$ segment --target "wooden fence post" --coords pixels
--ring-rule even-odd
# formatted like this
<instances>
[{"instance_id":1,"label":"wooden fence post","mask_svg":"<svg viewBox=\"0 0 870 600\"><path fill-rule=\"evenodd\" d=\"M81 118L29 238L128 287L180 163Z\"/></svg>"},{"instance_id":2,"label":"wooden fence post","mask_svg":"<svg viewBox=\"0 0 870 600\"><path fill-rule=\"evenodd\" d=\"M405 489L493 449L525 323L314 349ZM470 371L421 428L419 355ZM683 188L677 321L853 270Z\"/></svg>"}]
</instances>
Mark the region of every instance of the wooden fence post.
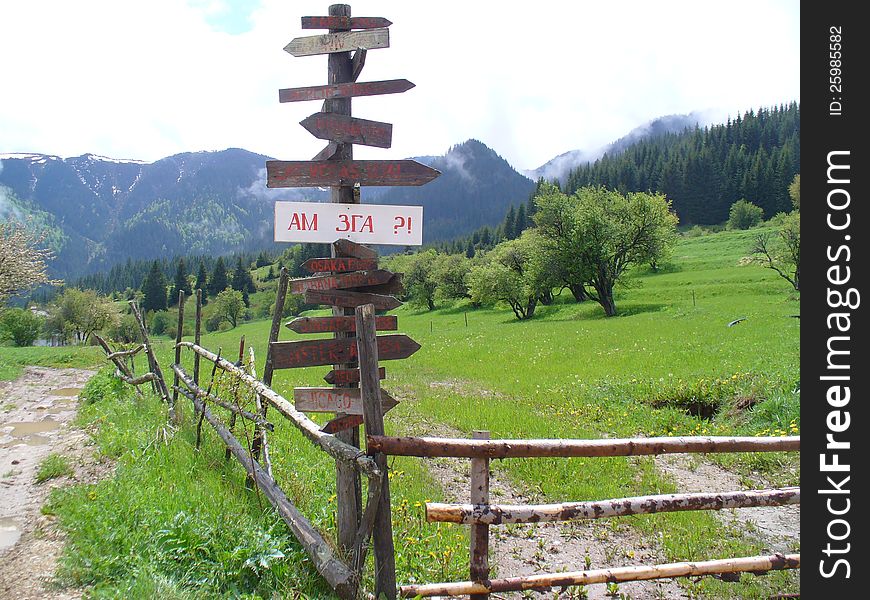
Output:
<instances>
[{"instance_id":1,"label":"wooden fence post","mask_svg":"<svg viewBox=\"0 0 870 600\"><path fill-rule=\"evenodd\" d=\"M358 355L360 374L360 390L363 407L363 415L366 432L376 435L382 435L384 431L383 417L378 370L378 354L376 336L374 305L369 304L356 307L356 320ZM373 546L375 562L375 597L380 598L382 593L389 600L396 599L396 583L394 547L392 529L388 470L386 456L378 452L374 457L376 464L383 474L381 493L373 530Z\"/></svg>"},{"instance_id":2,"label":"wooden fence post","mask_svg":"<svg viewBox=\"0 0 870 600\"><path fill-rule=\"evenodd\" d=\"M178 315L176 336L175 340L176 344L175 349L175 364L180 364L181 356L181 348L178 344L182 341L184 314L184 307L185 295L183 290L179 290L178 295ZM178 393L177 389L173 389L172 400L173 421L177 423L181 421L181 409L178 404ZM177 388L179 382L177 373L174 377L174 388Z\"/></svg>"},{"instance_id":3,"label":"wooden fence post","mask_svg":"<svg viewBox=\"0 0 870 600\"><path fill-rule=\"evenodd\" d=\"M286 267L281 267L278 286L267 348L262 380L265 385L271 387L274 371L274 365L272 343L277 342L283 317L284 305L289 284L289 274ZM255 433L252 445L252 453L255 460L259 460L263 443L259 430ZM266 417L268 403L260 401L262 405L260 412L262 417Z\"/></svg>"},{"instance_id":4,"label":"wooden fence post","mask_svg":"<svg viewBox=\"0 0 870 600\"><path fill-rule=\"evenodd\" d=\"M147 331L144 318L139 309L138 305L134 300L130 300L128 303L139 326L149 363L150 371L154 373L156 377L153 381L164 402L171 404L171 397L166 386L165 380L160 367L153 350ZM170 405L170 417L175 424L175 414L173 409Z\"/></svg>"},{"instance_id":5,"label":"wooden fence post","mask_svg":"<svg viewBox=\"0 0 870 600\"><path fill-rule=\"evenodd\" d=\"M202 290L197 288L196 293L195 328L194 339L194 343L199 347L201 340L201 329L202 307ZM195 384L199 384L200 358L199 354L194 353L194 367L193 376Z\"/></svg>"},{"instance_id":6,"label":"wooden fence post","mask_svg":"<svg viewBox=\"0 0 870 600\"><path fill-rule=\"evenodd\" d=\"M481 582L489 580L489 564L488 560L489 544L489 525L472 525L470 535L470 581ZM481 504L489 504L489 458L471 458L471 486L470 501L472 505ZM474 431L472 438L476 439L489 440L491 434L487 431ZM489 600L489 594L471 594L469 600Z\"/></svg>"}]
</instances>

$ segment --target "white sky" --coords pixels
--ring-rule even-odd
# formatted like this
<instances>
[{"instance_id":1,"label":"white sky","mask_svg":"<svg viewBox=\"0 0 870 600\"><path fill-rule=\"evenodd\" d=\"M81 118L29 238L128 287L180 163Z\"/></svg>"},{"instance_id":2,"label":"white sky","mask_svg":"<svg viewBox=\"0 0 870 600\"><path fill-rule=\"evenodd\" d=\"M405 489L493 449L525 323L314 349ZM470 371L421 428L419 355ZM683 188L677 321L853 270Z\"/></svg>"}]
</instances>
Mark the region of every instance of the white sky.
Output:
<instances>
[{"instance_id":1,"label":"white sky","mask_svg":"<svg viewBox=\"0 0 870 600\"><path fill-rule=\"evenodd\" d=\"M351 1L354 16L382 16L391 20L391 48L370 51L360 81L407 78L417 86L403 94L354 99L353 115L394 124L392 149L355 147L355 157L373 159L444 153L450 146L472 137L485 142L518 169L534 168L566 150L598 148L657 116L706 110L719 117L799 99L799 0L657 1L591 0L388 2L384 0ZM290 0L0 0L0 152L37 152L71 157L85 153L152 161L179 152L240 147L286 160L308 160L324 146L297 123L320 108L320 102L278 104L277 89L326 84L326 56L294 58L282 49L294 37L323 33L300 28L300 16L327 14L328 1Z\"/></svg>"}]
</instances>

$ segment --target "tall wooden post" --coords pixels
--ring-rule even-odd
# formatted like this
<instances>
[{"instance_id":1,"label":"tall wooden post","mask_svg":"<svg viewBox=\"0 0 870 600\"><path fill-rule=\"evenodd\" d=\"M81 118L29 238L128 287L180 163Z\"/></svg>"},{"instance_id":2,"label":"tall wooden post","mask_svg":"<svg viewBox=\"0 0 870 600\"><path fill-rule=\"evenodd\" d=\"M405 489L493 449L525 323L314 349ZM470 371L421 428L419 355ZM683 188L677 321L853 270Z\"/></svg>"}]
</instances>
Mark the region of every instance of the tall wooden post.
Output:
<instances>
[{"instance_id":1,"label":"tall wooden post","mask_svg":"<svg viewBox=\"0 0 870 600\"><path fill-rule=\"evenodd\" d=\"M353 548L356 532L359 526L361 510L361 485L359 473L347 464L336 461L336 472L337 537L340 549L348 555ZM353 81L353 64L350 52L342 52L328 54L328 84L345 83ZM331 203L351 204L358 203L359 199L354 197L353 185L331 186ZM351 116L351 98L336 98L324 101L323 111ZM353 145L349 143L336 143L335 152L328 160L353 160ZM360 443L358 426L336 433L338 439L359 448ZM328 12L330 16L351 17L351 6L346 4L330 5ZM333 314L337 316L354 315L354 310L334 307ZM338 338L352 337L354 334L337 332L333 337ZM345 369L357 366L352 364L334 365L334 369ZM348 29L330 29L329 33L337 33ZM355 387L356 384L347 384L339 387ZM331 256L336 256L334 247Z\"/></svg>"},{"instance_id":2,"label":"tall wooden post","mask_svg":"<svg viewBox=\"0 0 870 600\"><path fill-rule=\"evenodd\" d=\"M178 295L178 312L175 353L175 364L180 364L181 356L181 348L178 344L182 341L184 313L184 307L185 295L183 290L179 290ZM176 423L181 421L181 409L177 402L178 398L178 393L177 388L179 384L178 374L174 374L174 387L172 397L172 403L173 419Z\"/></svg>"},{"instance_id":3,"label":"tall wooden post","mask_svg":"<svg viewBox=\"0 0 870 600\"><path fill-rule=\"evenodd\" d=\"M489 536L488 525L471 525L470 540L470 581L486 581L489 577L489 564L488 560L489 542ZM470 501L472 505L479 504L489 504L489 458L471 458L471 488ZM473 431L473 439L490 439L489 431ZM489 599L489 594L471 594L469 600L485 600Z\"/></svg>"},{"instance_id":4,"label":"tall wooden post","mask_svg":"<svg viewBox=\"0 0 870 600\"><path fill-rule=\"evenodd\" d=\"M378 370L378 350L377 346L374 305L366 304L355 309L359 366L360 374L360 390L363 409L363 417L367 435L384 435L383 411ZM373 547L375 562L375 576L376 580L375 597L381 598L382 593L389 600L396 599L396 581L394 547L392 531L388 469L386 455L378 452L373 458L383 474L382 487L373 529Z\"/></svg>"},{"instance_id":5,"label":"tall wooden post","mask_svg":"<svg viewBox=\"0 0 870 600\"><path fill-rule=\"evenodd\" d=\"M202 308L202 290L197 288L196 293L195 326L194 343L199 347L201 340L201 330ZM194 353L194 367L193 376L195 384L199 384L200 356L198 353Z\"/></svg>"},{"instance_id":6,"label":"tall wooden post","mask_svg":"<svg viewBox=\"0 0 870 600\"><path fill-rule=\"evenodd\" d=\"M289 274L286 268L281 267L269 339L267 345L267 351L262 380L264 384L271 387L274 370L272 343L278 341L289 282ZM255 433L252 445L252 453L255 460L259 460L263 444L262 431L258 429ZM258 399L260 406L260 413L262 417L266 418L268 403Z\"/></svg>"}]
</instances>

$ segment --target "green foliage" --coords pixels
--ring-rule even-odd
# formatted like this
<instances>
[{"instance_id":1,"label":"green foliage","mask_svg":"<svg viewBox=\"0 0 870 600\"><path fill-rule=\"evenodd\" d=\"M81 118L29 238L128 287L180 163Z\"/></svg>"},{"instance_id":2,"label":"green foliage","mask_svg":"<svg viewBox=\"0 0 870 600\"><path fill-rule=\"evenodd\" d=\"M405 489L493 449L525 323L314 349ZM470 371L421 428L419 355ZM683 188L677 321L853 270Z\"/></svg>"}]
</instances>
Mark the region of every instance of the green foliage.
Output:
<instances>
[{"instance_id":1,"label":"green foliage","mask_svg":"<svg viewBox=\"0 0 870 600\"><path fill-rule=\"evenodd\" d=\"M760 232L756 235L751 251L757 262L774 271L793 286L796 291L800 291L800 214L797 210L780 218L778 227L775 232L766 231Z\"/></svg>"},{"instance_id":2,"label":"green foliage","mask_svg":"<svg viewBox=\"0 0 870 600\"><path fill-rule=\"evenodd\" d=\"M0 340L4 341L7 340L12 342L16 346L30 346L39 336L42 330L45 320L28 309L14 308L10 308L0 312Z\"/></svg>"},{"instance_id":3,"label":"green foliage","mask_svg":"<svg viewBox=\"0 0 870 600\"><path fill-rule=\"evenodd\" d=\"M172 320L169 313L165 311L155 312L151 317L150 328L150 332L155 335L162 335L167 332L172 323Z\"/></svg>"},{"instance_id":4,"label":"green foliage","mask_svg":"<svg viewBox=\"0 0 870 600\"><path fill-rule=\"evenodd\" d=\"M729 218L727 224L727 229L745 230L756 226L761 223L764 213L762 208L744 199L740 199L729 208Z\"/></svg>"},{"instance_id":5,"label":"green foliage","mask_svg":"<svg viewBox=\"0 0 870 600\"><path fill-rule=\"evenodd\" d=\"M64 346L58 347L35 346L22 347L0 346L0 381L6 381L15 379L20 375L24 367L30 365L63 368L91 368L104 362L105 355L99 347Z\"/></svg>"},{"instance_id":6,"label":"green foliage","mask_svg":"<svg viewBox=\"0 0 870 600\"><path fill-rule=\"evenodd\" d=\"M110 328L108 333L110 338L116 342L125 343L134 343L142 341L140 328L133 315L128 313L120 317L114 327Z\"/></svg>"},{"instance_id":7,"label":"green foliage","mask_svg":"<svg viewBox=\"0 0 870 600\"><path fill-rule=\"evenodd\" d=\"M73 475L73 470L67 458L57 453L51 453L40 462L35 478L36 483L41 483L50 479Z\"/></svg>"},{"instance_id":8,"label":"green foliage","mask_svg":"<svg viewBox=\"0 0 870 600\"><path fill-rule=\"evenodd\" d=\"M119 318L118 310L112 301L92 290L81 290L74 288L66 288L62 294L56 298L50 309L50 315L45 328L51 333L59 334L66 340L72 340L77 343L86 343L89 339L91 333L113 327Z\"/></svg>"},{"instance_id":9,"label":"green foliage","mask_svg":"<svg viewBox=\"0 0 870 600\"><path fill-rule=\"evenodd\" d=\"M215 297L229 286L229 282L225 265L222 257L219 257L215 265L213 272L209 278L208 287L208 295Z\"/></svg>"},{"instance_id":10,"label":"green foliage","mask_svg":"<svg viewBox=\"0 0 870 600\"><path fill-rule=\"evenodd\" d=\"M156 311L163 311L168 308L167 295L167 281L160 267L159 262L155 260L152 264L151 268L142 285L143 299L141 306L143 311L147 312Z\"/></svg>"},{"instance_id":11,"label":"green foliage","mask_svg":"<svg viewBox=\"0 0 870 600\"><path fill-rule=\"evenodd\" d=\"M792 204L795 210L800 211L800 173L796 174L788 188L789 197L791 198Z\"/></svg>"},{"instance_id":12,"label":"green foliage","mask_svg":"<svg viewBox=\"0 0 870 600\"><path fill-rule=\"evenodd\" d=\"M171 291L169 300L171 305L177 305L178 301L179 292L184 292L186 298L192 294L192 289L187 276L186 266L183 258L178 261L173 286Z\"/></svg>"},{"instance_id":13,"label":"green foliage","mask_svg":"<svg viewBox=\"0 0 870 600\"><path fill-rule=\"evenodd\" d=\"M219 323L223 321L229 322L232 328L236 327L240 318L244 315L245 309L245 304L241 292L231 289L226 289L219 293L212 305L212 318L217 318Z\"/></svg>"}]
</instances>

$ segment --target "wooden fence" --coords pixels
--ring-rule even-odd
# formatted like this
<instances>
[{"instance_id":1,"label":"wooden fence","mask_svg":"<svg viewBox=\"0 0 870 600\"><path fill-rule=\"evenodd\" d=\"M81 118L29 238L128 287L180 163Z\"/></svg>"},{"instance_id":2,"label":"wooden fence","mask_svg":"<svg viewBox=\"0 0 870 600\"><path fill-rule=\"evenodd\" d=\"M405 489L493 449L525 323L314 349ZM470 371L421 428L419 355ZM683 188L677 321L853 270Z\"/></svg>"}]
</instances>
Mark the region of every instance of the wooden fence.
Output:
<instances>
[{"instance_id":1,"label":"wooden fence","mask_svg":"<svg viewBox=\"0 0 870 600\"><path fill-rule=\"evenodd\" d=\"M124 381L136 386L149 382L168 405L171 422L180 422L179 394L191 400L197 418L197 448L203 420L209 423L226 446L228 457L233 455L246 470L249 480L272 504L308 554L315 568L341 598L440 596L469 595L472 600L488 599L490 593L547 589L552 587L747 572L800 568L800 554L742 557L717 560L578 571L489 579L489 527L505 524L595 519L664 512L774 506L800 503L800 490L796 487L715 493L685 493L539 505L506 505L490 503L490 459L553 457L602 457L697 453L800 451L800 437L678 437L584 440L491 440L487 432L475 432L472 439L384 436L374 307L369 304L355 309L361 399L367 436L364 451L329 434L270 387L272 367L268 356L262 382L256 378L252 348L245 362L243 337L236 364L201 346L201 295L197 293L195 342L182 341L184 293L180 293L172 394L168 390L137 305L130 303L145 342L133 349L113 351L103 339L97 338ZM469 503L426 503L427 521L467 524L471 527L468 581L396 586L387 459L388 455L420 457L455 457L471 459ZM350 556L340 556L283 492L273 475L269 454L268 435L276 426L267 419L267 407L272 407L307 439L342 465L368 478L368 495L358 523ZM238 394L222 398L213 387L218 369L232 378L236 392L243 385L254 397L253 411L241 406ZM375 596L361 591L367 552L371 544L375 561ZM253 424L254 436L241 441L232 433L237 417ZM150 371L137 377L131 360L144 349ZM200 358L212 363L212 378L205 388L200 381ZM183 348L194 353L194 371L191 375L180 365ZM225 424L209 406L229 411L230 424ZM276 306L273 330L280 326L281 306ZM287 275L283 271L280 285L286 289Z\"/></svg>"}]
</instances>

